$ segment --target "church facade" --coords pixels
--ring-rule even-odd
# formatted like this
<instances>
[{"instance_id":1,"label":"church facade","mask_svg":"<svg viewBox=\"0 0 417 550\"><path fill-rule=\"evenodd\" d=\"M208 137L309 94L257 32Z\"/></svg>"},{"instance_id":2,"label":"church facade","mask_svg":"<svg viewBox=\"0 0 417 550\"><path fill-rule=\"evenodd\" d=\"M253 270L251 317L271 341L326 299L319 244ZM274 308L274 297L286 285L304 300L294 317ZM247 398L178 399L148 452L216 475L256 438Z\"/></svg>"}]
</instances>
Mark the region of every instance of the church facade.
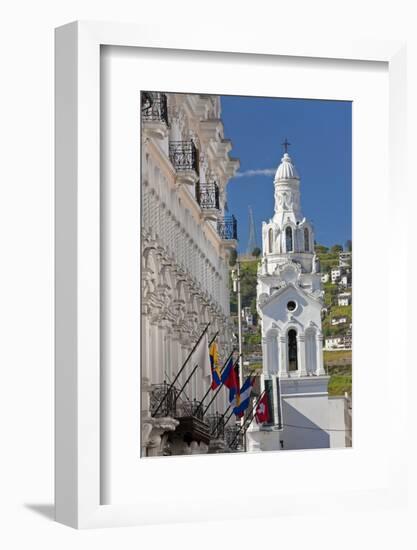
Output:
<instances>
[{"instance_id":1,"label":"church facade","mask_svg":"<svg viewBox=\"0 0 417 550\"><path fill-rule=\"evenodd\" d=\"M332 439L329 427L334 419L330 418L331 405L328 395L328 379L323 366L323 337L321 324L323 301L323 295L319 262L314 252L314 227L301 211L300 177L286 149L274 179L274 215L268 222L264 222L262 228L263 251L257 279L257 308L261 320L263 355L263 385L268 395L272 415L269 425L253 428L248 434L250 450L271 450L322 448L330 447Z\"/></svg>"}]
</instances>

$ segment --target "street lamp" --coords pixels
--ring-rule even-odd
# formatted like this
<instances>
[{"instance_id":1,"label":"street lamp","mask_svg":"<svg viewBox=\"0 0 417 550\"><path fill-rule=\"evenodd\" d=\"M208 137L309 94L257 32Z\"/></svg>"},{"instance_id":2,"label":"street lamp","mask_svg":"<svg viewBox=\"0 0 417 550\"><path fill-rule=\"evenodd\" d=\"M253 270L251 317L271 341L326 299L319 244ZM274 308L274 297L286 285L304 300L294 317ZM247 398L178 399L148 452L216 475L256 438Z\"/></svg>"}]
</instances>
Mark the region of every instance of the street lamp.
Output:
<instances>
[{"instance_id":1,"label":"street lamp","mask_svg":"<svg viewBox=\"0 0 417 550\"><path fill-rule=\"evenodd\" d=\"M239 356L238 360L239 368L239 384L241 385L243 378L243 369L242 346L242 334L241 309L242 311L241 302L240 277L240 263L237 259L236 265L236 269L232 269L231 276L233 284L233 292L237 293L237 299L238 321L238 340Z\"/></svg>"}]
</instances>

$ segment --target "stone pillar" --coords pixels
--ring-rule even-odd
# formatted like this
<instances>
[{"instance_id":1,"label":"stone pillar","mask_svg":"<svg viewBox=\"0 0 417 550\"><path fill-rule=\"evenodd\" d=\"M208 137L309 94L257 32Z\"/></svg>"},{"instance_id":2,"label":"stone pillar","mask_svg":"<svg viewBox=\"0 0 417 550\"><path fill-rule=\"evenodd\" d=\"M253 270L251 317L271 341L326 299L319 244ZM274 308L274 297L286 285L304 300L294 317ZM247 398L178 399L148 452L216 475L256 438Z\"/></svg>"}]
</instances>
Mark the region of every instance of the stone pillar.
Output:
<instances>
[{"instance_id":1,"label":"stone pillar","mask_svg":"<svg viewBox=\"0 0 417 550\"><path fill-rule=\"evenodd\" d=\"M316 352L317 356L316 363L316 375L318 376L325 375L325 373L323 361L323 335L321 334L317 334L316 339Z\"/></svg>"},{"instance_id":2,"label":"stone pillar","mask_svg":"<svg viewBox=\"0 0 417 550\"><path fill-rule=\"evenodd\" d=\"M157 346L156 341L156 327L154 323L149 323L148 330L149 328L149 338L148 361L148 370L149 378L151 383L157 383L159 382L156 370L156 356L155 351Z\"/></svg>"},{"instance_id":3,"label":"stone pillar","mask_svg":"<svg viewBox=\"0 0 417 550\"><path fill-rule=\"evenodd\" d=\"M276 425L278 424L279 414L278 409L279 405L277 397L278 396L277 385L277 378L278 377L274 376L270 379L272 379L272 404L273 412L272 410L273 418L273 424Z\"/></svg>"},{"instance_id":4,"label":"stone pillar","mask_svg":"<svg viewBox=\"0 0 417 550\"><path fill-rule=\"evenodd\" d=\"M149 321L148 316L146 313L142 315L141 338L141 376L149 378L149 371L150 367L149 356L149 346L150 342L149 333Z\"/></svg>"},{"instance_id":5,"label":"stone pillar","mask_svg":"<svg viewBox=\"0 0 417 550\"><path fill-rule=\"evenodd\" d=\"M287 340L286 336L283 335L279 337L279 346L278 350L279 356L279 377L288 377L289 370L288 359L288 351Z\"/></svg>"},{"instance_id":6,"label":"stone pillar","mask_svg":"<svg viewBox=\"0 0 417 550\"><path fill-rule=\"evenodd\" d=\"M266 338L264 337L262 337L261 344L262 348L263 368L263 372L264 374L268 374L267 354L267 349Z\"/></svg>"},{"instance_id":7,"label":"stone pillar","mask_svg":"<svg viewBox=\"0 0 417 550\"><path fill-rule=\"evenodd\" d=\"M305 338L305 334L297 334L297 342L298 364L298 377L307 376L306 365L306 361Z\"/></svg>"}]
</instances>

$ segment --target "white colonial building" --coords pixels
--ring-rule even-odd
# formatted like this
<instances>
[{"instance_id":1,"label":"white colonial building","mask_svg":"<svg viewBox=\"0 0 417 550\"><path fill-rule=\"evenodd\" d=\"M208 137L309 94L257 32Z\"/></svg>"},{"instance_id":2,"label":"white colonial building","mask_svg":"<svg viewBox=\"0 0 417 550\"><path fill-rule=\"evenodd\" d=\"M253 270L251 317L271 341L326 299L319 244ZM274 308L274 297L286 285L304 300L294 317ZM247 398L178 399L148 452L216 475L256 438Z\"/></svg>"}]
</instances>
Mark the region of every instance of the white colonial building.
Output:
<instances>
[{"instance_id":1,"label":"white colonial building","mask_svg":"<svg viewBox=\"0 0 417 550\"><path fill-rule=\"evenodd\" d=\"M207 452L210 442L207 421L209 413L223 412L227 405L225 391L221 391L203 419L199 403L211 381L197 368L179 399L176 394L187 380L195 364L190 361L156 415L155 410L207 324L209 340L218 332L217 341L221 359L225 359L233 348L229 314L228 263L230 250L236 246L236 219L225 217L227 184L238 168L239 162L228 155L233 145L224 136L219 96L144 92L141 99L142 121L141 174L142 278L142 366L142 456Z\"/></svg>"},{"instance_id":2,"label":"white colonial building","mask_svg":"<svg viewBox=\"0 0 417 550\"><path fill-rule=\"evenodd\" d=\"M338 293L338 306L349 306L351 303L351 293L349 292Z\"/></svg>"},{"instance_id":3,"label":"white colonial building","mask_svg":"<svg viewBox=\"0 0 417 550\"><path fill-rule=\"evenodd\" d=\"M255 427L248 432L249 448L254 450L323 448L331 446L330 429L332 422L328 394L328 378L323 367L323 340L321 320L323 301L320 270L314 250L314 230L312 225L302 213L300 198L300 178L290 156L286 151L282 158L274 179L275 198L275 212L271 220L262 224L263 255L258 274L257 299L258 310L262 323L263 359L263 377L273 415L270 426Z\"/></svg>"}]
</instances>

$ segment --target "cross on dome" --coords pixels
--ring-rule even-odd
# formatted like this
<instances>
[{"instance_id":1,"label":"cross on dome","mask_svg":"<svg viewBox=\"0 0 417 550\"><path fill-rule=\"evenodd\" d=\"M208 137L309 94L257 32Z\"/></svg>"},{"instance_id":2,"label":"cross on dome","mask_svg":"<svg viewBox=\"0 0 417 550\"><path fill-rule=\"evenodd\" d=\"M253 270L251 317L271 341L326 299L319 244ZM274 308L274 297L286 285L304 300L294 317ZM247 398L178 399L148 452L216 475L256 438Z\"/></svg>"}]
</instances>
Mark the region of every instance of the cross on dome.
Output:
<instances>
[{"instance_id":1,"label":"cross on dome","mask_svg":"<svg viewBox=\"0 0 417 550\"><path fill-rule=\"evenodd\" d=\"M300 179L297 171L293 163L291 158L288 153L288 148L291 144L286 137L285 140L282 144L284 151L283 157L281 159L281 163L278 167L275 177L275 181L285 180L292 179Z\"/></svg>"},{"instance_id":2,"label":"cross on dome","mask_svg":"<svg viewBox=\"0 0 417 550\"><path fill-rule=\"evenodd\" d=\"M288 153L288 146L292 144L288 142L287 138L285 138L285 140L282 144L284 148L284 152L287 153Z\"/></svg>"}]
</instances>

